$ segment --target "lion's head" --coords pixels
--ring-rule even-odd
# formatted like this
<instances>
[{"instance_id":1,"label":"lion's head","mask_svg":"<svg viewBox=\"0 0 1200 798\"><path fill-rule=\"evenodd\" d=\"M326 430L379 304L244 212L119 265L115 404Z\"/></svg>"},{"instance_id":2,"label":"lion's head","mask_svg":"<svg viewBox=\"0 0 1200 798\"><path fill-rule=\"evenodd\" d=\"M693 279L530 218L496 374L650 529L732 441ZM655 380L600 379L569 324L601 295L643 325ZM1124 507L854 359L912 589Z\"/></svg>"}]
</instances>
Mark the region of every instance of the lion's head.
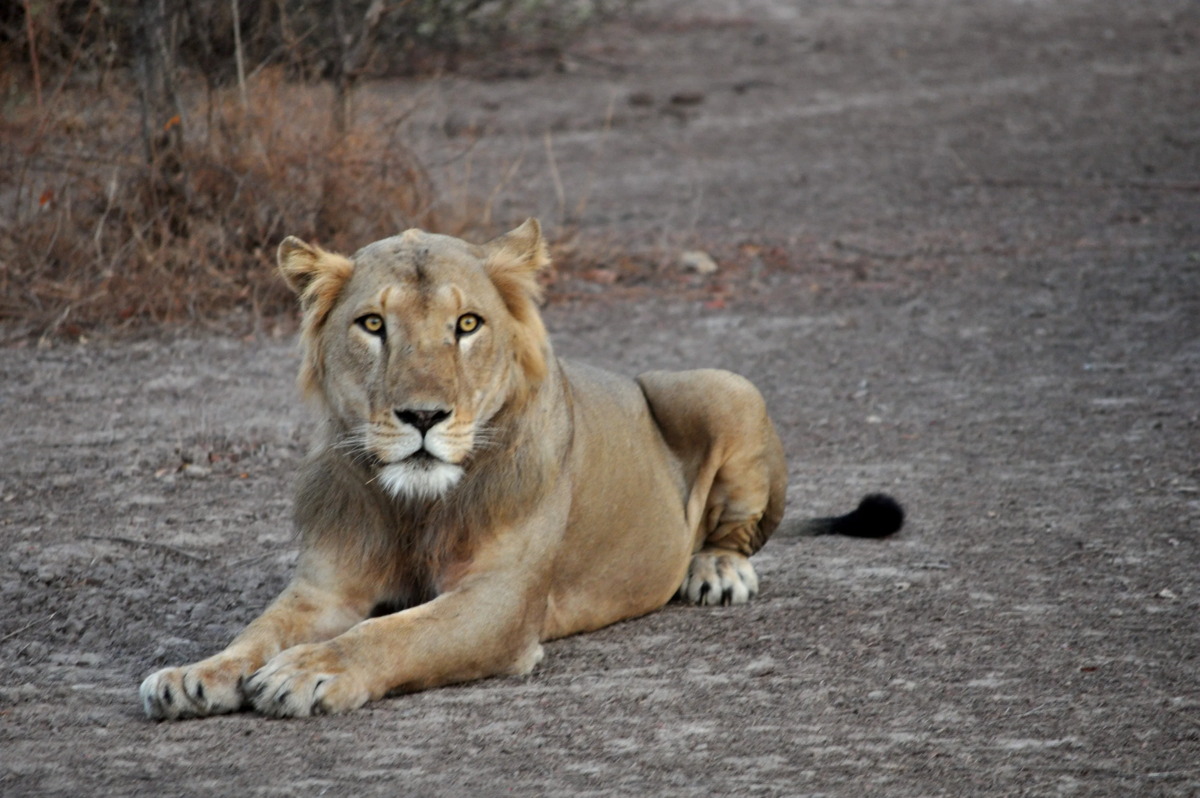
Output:
<instances>
[{"instance_id":1,"label":"lion's head","mask_svg":"<svg viewBox=\"0 0 1200 798\"><path fill-rule=\"evenodd\" d=\"M482 246L413 229L369 245L347 259L290 237L281 242L277 256L282 274L300 298L304 314L302 336L305 353L299 381L304 392L321 400L330 422L330 445L340 447L375 471L379 486L397 498L428 499L440 497L460 482L476 454L495 442L494 420L524 404L546 375L549 346L536 306L540 294L535 274L550 262L537 220L530 219L518 228Z\"/></svg>"}]
</instances>

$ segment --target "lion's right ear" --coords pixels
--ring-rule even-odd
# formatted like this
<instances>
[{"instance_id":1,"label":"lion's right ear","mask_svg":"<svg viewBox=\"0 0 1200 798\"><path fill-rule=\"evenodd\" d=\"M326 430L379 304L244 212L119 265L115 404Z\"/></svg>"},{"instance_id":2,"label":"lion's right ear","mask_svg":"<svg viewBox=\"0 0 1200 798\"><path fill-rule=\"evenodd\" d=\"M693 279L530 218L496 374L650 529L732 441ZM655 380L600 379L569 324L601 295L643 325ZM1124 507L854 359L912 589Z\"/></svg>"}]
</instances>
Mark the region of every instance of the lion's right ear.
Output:
<instances>
[{"instance_id":1,"label":"lion's right ear","mask_svg":"<svg viewBox=\"0 0 1200 798\"><path fill-rule=\"evenodd\" d=\"M295 237L289 236L282 241L278 249L277 258L280 272L289 286L298 296L306 318L306 326L319 327L325 319L354 269L353 261L343 256L327 252L319 247L306 243Z\"/></svg>"},{"instance_id":2,"label":"lion's right ear","mask_svg":"<svg viewBox=\"0 0 1200 798\"><path fill-rule=\"evenodd\" d=\"M297 294L306 310L314 300L328 298L331 305L353 270L353 262L343 256L327 252L319 247L307 243L293 236L289 236L280 243L277 253L277 262L281 274L293 292Z\"/></svg>"},{"instance_id":3,"label":"lion's right ear","mask_svg":"<svg viewBox=\"0 0 1200 798\"><path fill-rule=\"evenodd\" d=\"M282 241L277 252L278 267L289 288L298 295L303 313L302 338L305 342L306 354L300 370L299 381L306 395L318 392L323 373L324 359L318 335L354 269L354 262L343 256L328 252L290 236Z\"/></svg>"}]
</instances>

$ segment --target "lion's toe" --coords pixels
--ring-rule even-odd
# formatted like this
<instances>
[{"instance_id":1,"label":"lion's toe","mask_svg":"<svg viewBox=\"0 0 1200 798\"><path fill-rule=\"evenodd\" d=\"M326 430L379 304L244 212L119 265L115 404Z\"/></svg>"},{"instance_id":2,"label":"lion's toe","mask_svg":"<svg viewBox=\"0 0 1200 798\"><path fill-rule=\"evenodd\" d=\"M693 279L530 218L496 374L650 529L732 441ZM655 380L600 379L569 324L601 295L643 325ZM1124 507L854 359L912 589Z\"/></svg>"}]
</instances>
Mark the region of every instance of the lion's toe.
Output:
<instances>
[{"instance_id":1,"label":"lion's toe","mask_svg":"<svg viewBox=\"0 0 1200 798\"><path fill-rule=\"evenodd\" d=\"M246 696L257 712L270 717L283 718L343 713L362 706L370 697L369 692L359 687L358 681L327 647L316 644L295 647L278 655L249 679L245 686Z\"/></svg>"},{"instance_id":2,"label":"lion's toe","mask_svg":"<svg viewBox=\"0 0 1200 798\"><path fill-rule=\"evenodd\" d=\"M139 693L144 710L149 718L157 720L170 720L203 717L237 711L243 705L239 683L243 669L241 662L222 659L218 657L183 667L163 669L152 674L143 681Z\"/></svg>"},{"instance_id":3,"label":"lion's toe","mask_svg":"<svg viewBox=\"0 0 1200 798\"><path fill-rule=\"evenodd\" d=\"M753 567L747 558L739 553L721 549L705 549L693 556L686 576L678 594L683 599L695 604L706 605L733 605L746 603L758 594L758 579Z\"/></svg>"}]
</instances>

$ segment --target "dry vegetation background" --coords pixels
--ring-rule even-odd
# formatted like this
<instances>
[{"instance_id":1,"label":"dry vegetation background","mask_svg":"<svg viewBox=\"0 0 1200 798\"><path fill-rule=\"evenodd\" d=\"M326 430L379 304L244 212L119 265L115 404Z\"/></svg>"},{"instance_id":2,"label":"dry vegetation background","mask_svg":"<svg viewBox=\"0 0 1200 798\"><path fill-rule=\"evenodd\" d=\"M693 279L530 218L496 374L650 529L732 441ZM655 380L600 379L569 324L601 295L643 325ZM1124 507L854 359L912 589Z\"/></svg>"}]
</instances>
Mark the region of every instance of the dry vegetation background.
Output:
<instances>
[{"instance_id":1,"label":"dry vegetation background","mask_svg":"<svg viewBox=\"0 0 1200 798\"><path fill-rule=\"evenodd\" d=\"M0 5L0 339L10 342L182 322L236 329L287 316L293 303L273 271L274 249L285 235L295 234L341 251L412 226L460 235L495 233L489 199L441 191L405 140L404 123L414 109L359 102L355 89L365 78L482 69L501 76L524 63L552 64L574 33L628 5L629 0L554 2L506 0L221 0L131 0L103 3L96 0L27 0Z\"/></svg>"}]
</instances>

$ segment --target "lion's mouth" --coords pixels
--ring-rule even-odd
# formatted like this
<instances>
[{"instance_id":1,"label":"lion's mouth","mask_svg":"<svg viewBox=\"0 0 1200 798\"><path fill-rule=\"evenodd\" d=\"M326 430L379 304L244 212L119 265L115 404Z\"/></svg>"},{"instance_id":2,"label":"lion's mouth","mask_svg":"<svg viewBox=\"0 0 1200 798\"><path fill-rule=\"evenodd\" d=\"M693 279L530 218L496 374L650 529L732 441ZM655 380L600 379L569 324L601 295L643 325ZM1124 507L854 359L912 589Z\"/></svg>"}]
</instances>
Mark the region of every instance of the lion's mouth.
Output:
<instances>
[{"instance_id":1,"label":"lion's mouth","mask_svg":"<svg viewBox=\"0 0 1200 798\"><path fill-rule=\"evenodd\" d=\"M464 474L462 466L445 461L423 448L400 460L382 464L376 476L381 487L393 496L429 500L436 499L457 484Z\"/></svg>"}]
</instances>

